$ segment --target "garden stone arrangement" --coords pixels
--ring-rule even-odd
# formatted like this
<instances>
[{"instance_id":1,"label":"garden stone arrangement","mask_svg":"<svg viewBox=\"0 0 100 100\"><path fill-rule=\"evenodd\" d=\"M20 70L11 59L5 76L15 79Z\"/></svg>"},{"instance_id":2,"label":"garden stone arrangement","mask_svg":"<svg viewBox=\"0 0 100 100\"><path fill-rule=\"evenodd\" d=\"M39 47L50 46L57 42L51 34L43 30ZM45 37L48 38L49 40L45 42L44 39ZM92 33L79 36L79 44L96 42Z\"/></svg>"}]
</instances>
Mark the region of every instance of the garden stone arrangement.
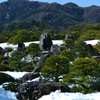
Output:
<instances>
[{"instance_id":1,"label":"garden stone arrangement","mask_svg":"<svg viewBox=\"0 0 100 100\"><path fill-rule=\"evenodd\" d=\"M40 76L41 75L37 72L42 68L40 67L43 67L45 60L49 57L53 55L58 55L60 54L60 50L59 46L55 45L53 45L53 43L51 39L47 33L45 33L41 35L39 39L40 41L39 45L41 52L42 50L42 56L41 54L40 59L37 64L33 71L29 73L24 75L20 80L19 78L19 82L22 84L18 87L18 92L17 96L18 100L37 100L44 95L50 94L50 93L55 91L57 90L61 90L63 92L71 92L70 88L66 85L62 85L56 82L57 83L53 82L47 82L39 80L40 81L34 81L28 82L26 81L31 80Z\"/></svg>"},{"instance_id":2,"label":"garden stone arrangement","mask_svg":"<svg viewBox=\"0 0 100 100\"><path fill-rule=\"evenodd\" d=\"M41 68L44 64L44 61L49 57L53 55L57 55L60 54L60 49L57 45L53 45L53 43L50 37L47 33L45 33L41 35L39 39L40 43L39 44L40 49L42 52L42 56L41 54L40 59L37 64L37 65L33 71L34 72Z\"/></svg>"}]
</instances>

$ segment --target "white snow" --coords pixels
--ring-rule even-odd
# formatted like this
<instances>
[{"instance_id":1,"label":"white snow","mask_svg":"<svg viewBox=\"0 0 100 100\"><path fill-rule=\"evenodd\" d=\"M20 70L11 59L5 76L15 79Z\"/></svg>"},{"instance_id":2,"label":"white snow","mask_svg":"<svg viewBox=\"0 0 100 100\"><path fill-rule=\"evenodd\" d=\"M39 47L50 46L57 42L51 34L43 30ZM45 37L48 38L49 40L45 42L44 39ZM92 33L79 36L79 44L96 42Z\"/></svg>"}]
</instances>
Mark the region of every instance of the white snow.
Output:
<instances>
[{"instance_id":1,"label":"white snow","mask_svg":"<svg viewBox=\"0 0 100 100\"><path fill-rule=\"evenodd\" d=\"M0 100L17 100L15 94L15 93L9 91L5 91L1 86L0 88Z\"/></svg>"},{"instance_id":2,"label":"white snow","mask_svg":"<svg viewBox=\"0 0 100 100\"><path fill-rule=\"evenodd\" d=\"M54 92L53 91L50 95L46 95L40 98L39 100L100 100L99 96L100 94L100 93L96 93L88 94L85 95L81 93L62 93L58 90Z\"/></svg>"},{"instance_id":3,"label":"white snow","mask_svg":"<svg viewBox=\"0 0 100 100\"><path fill-rule=\"evenodd\" d=\"M5 72L1 71L4 73L8 73L7 74L14 77L15 79L20 78L28 72L11 72L7 71Z\"/></svg>"},{"instance_id":4,"label":"white snow","mask_svg":"<svg viewBox=\"0 0 100 100\"><path fill-rule=\"evenodd\" d=\"M0 100L18 100L16 98L16 94L12 92L8 91L5 91L2 87L1 85L0 87ZM7 72L2 71L0 72L6 73L10 75L15 78L15 79L20 78L28 72L13 72L5 71Z\"/></svg>"},{"instance_id":5,"label":"white snow","mask_svg":"<svg viewBox=\"0 0 100 100\"><path fill-rule=\"evenodd\" d=\"M9 47L16 49L18 46L19 45L15 45L6 43L0 43L0 47L4 48ZM56 44L60 46L63 42L62 40L52 40L53 44ZM25 46L25 47L29 46L30 43L39 43L39 41L33 41L29 42L24 42Z\"/></svg>"},{"instance_id":6,"label":"white snow","mask_svg":"<svg viewBox=\"0 0 100 100\"><path fill-rule=\"evenodd\" d=\"M86 44L96 45L99 41L100 43L100 40L89 40L84 42L86 42Z\"/></svg>"},{"instance_id":7,"label":"white snow","mask_svg":"<svg viewBox=\"0 0 100 100\"><path fill-rule=\"evenodd\" d=\"M9 47L11 47L15 49L19 46L17 45L16 45L5 43L0 43L0 47L4 48ZM86 42L86 44L96 45L99 41L100 43L100 40L89 40L84 42ZM64 44L63 40L52 40L53 44L57 44L59 47L63 42ZM25 47L29 46L30 43L39 43L39 41L33 41L29 42L24 42L25 46Z\"/></svg>"}]
</instances>

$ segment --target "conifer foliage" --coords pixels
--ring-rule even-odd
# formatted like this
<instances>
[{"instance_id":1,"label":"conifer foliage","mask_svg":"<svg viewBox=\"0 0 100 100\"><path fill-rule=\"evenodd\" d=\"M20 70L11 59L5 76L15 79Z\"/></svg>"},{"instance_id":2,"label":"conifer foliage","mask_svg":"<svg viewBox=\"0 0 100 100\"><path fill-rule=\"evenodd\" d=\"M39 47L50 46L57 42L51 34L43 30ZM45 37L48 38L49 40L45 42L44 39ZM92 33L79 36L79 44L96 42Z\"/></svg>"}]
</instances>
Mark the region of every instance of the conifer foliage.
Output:
<instances>
[{"instance_id":1,"label":"conifer foliage","mask_svg":"<svg viewBox=\"0 0 100 100\"><path fill-rule=\"evenodd\" d=\"M85 93L90 93L96 91L95 89L96 89L94 84L100 85L98 84L97 84L100 80L100 67L98 63L92 59L88 58L80 58L78 59L72 63L72 66L70 68L70 72L66 75L65 76L63 82L65 83L63 84L72 85L74 91L81 92L87 94Z\"/></svg>"}]
</instances>

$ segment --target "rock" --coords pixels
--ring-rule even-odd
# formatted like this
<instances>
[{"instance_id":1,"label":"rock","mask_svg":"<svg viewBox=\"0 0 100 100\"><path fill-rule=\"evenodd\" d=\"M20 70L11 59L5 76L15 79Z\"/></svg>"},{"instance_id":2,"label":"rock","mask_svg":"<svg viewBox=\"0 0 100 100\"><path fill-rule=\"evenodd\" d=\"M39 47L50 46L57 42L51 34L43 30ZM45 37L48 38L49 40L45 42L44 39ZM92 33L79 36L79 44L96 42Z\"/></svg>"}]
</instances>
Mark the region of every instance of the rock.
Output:
<instances>
[{"instance_id":1,"label":"rock","mask_svg":"<svg viewBox=\"0 0 100 100\"><path fill-rule=\"evenodd\" d=\"M5 50L1 47L0 48L0 55L4 55L5 54Z\"/></svg>"},{"instance_id":2,"label":"rock","mask_svg":"<svg viewBox=\"0 0 100 100\"><path fill-rule=\"evenodd\" d=\"M9 60L7 59L6 59L2 61L2 64L4 64L8 65L9 64Z\"/></svg>"},{"instance_id":3,"label":"rock","mask_svg":"<svg viewBox=\"0 0 100 100\"><path fill-rule=\"evenodd\" d=\"M26 74L20 79L20 83L23 83L29 80L35 79L36 78L40 76L40 75L41 74L37 73L30 72Z\"/></svg>"},{"instance_id":4,"label":"rock","mask_svg":"<svg viewBox=\"0 0 100 100\"><path fill-rule=\"evenodd\" d=\"M44 66L44 63L47 58L53 55L53 53L51 52L46 53L48 52L44 53L43 53L40 58L34 70L32 71L34 72L38 70L39 69Z\"/></svg>"},{"instance_id":5,"label":"rock","mask_svg":"<svg viewBox=\"0 0 100 100\"><path fill-rule=\"evenodd\" d=\"M50 49L50 53L51 52L55 55L59 55L61 50L60 51L60 47L57 45L52 45Z\"/></svg>"},{"instance_id":6,"label":"rock","mask_svg":"<svg viewBox=\"0 0 100 100\"><path fill-rule=\"evenodd\" d=\"M51 39L49 35L46 33L45 33L41 35L39 39L40 42L39 45L41 51L49 51L51 46L53 45L51 44L53 44Z\"/></svg>"},{"instance_id":7,"label":"rock","mask_svg":"<svg viewBox=\"0 0 100 100\"><path fill-rule=\"evenodd\" d=\"M74 37L70 34L66 34L65 39L70 39L74 40Z\"/></svg>"},{"instance_id":8,"label":"rock","mask_svg":"<svg viewBox=\"0 0 100 100\"><path fill-rule=\"evenodd\" d=\"M15 79L11 76L5 73L1 73L0 71L0 86L2 83L9 82L15 82Z\"/></svg>"},{"instance_id":9,"label":"rock","mask_svg":"<svg viewBox=\"0 0 100 100\"><path fill-rule=\"evenodd\" d=\"M27 82L22 84L18 87L18 91L17 98L19 100L37 100L43 96L43 95L47 95L51 93L52 92L56 91L57 90L61 90L61 92L71 92L70 88L68 86L62 85L58 83L52 82L45 82L47 83L42 82L38 82L34 81L36 82Z\"/></svg>"},{"instance_id":10,"label":"rock","mask_svg":"<svg viewBox=\"0 0 100 100\"><path fill-rule=\"evenodd\" d=\"M27 56L23 57L21 61L26 61L26 63L30 63L28 64L32 65L34 64L34 59L39 59L34 55L25 55Z\"/></svg>"},{"instance_id":11,"label":"rock","mask_svg":"<svg viewBox=\"0 0 100 100\"><path fill-rule=\"evenodd\" d=\"M89 53L95 52L94 51L94 49L92 45L90 44L86 44L88 54Z\"/></svg>"},{"instance_id":12,"label":"rock","mask_svg":"<svg viewBox=\"0 0 100 100\"><path fill-rule=\"evenodd\" d=\"M25 44L23 42L19 42L18 45L17 51L22 52L26 51L25 50Z\"/></svg>"}]
</instances>

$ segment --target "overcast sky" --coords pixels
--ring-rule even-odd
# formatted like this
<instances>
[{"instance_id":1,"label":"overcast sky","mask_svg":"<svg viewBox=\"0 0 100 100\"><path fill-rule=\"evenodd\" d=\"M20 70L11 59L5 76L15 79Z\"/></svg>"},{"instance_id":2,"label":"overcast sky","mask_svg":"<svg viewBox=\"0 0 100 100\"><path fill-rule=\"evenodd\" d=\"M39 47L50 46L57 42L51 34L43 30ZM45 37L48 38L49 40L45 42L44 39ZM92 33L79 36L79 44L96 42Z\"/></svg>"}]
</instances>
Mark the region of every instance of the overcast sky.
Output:
<instances>
[{"instance_id":1,"label":"overcast sky","mask_svg":"<svg viewBox=\"0 0 100 100\"><path fill-rule=\"evenodd\" d=\"M62 4L64 4L70 2L76 3L78 5L82 7L87 7L93 5L95 5L100 6L100 0L29 0L31 1L35 1L46 2L51 3L56 2ZM8 0L0 0L0 3L6 1Z\"/></svg>"}]
</instances>

